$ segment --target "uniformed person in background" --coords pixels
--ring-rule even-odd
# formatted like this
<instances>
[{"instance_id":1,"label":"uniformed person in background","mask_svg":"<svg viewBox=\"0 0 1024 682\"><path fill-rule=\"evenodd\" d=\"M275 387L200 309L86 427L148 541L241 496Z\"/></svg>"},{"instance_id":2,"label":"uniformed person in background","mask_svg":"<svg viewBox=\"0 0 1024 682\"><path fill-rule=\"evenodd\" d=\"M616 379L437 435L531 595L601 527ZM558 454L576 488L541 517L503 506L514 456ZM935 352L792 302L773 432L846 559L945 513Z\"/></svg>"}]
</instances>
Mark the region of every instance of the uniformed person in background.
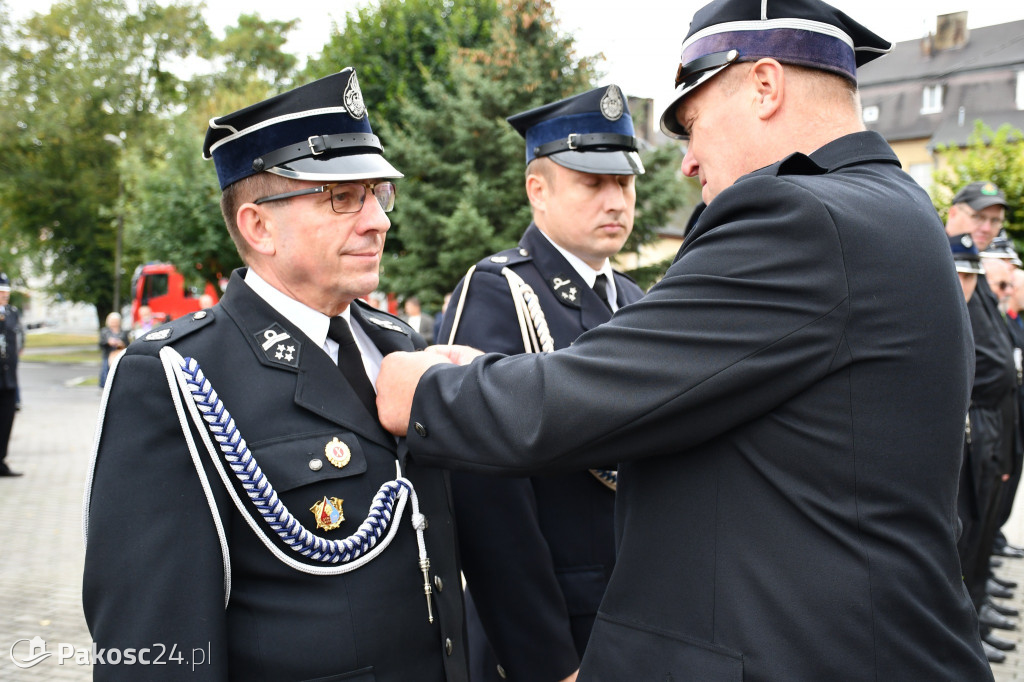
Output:
<instances>
[{"instance_id":1,"label":"uniformed person in background","mask_svg":"<svg viewBox=\"0 0 1024 682\"><path fill-rule=\"evenodd\" d=\"M404 444L383 430L376 415L372 382L384 354L423 346L423 340L402 322L359 301L377 287L379 263L400 173L389 164L369 124L354 70L348 69L211 121L203 154L213 158L223 192L222 207L227 227L248 268L234 272L221 303L159 327L134 342L110 371L88 498L84 606L89 628L99 649L148 648L151 661L160 646L184 656L184 666L164 655L165 665L120 669L111 657L94 667L95 678L179 679L440 681L467 679L462 597L446 472L409 464Z\"/></svg>"},{"instance_id":2,"label":"uniformed person in background","mask_svg":"<svg viewBox=\"0 0 1024 682\"><path fill-rule=\"evenodd\" d=\"M979 277L976 289L968 304L975 354L975 367L970 406L971 444L969 451L975 512L970 523L965 520L964 531L960 540L964 580L979 615L982 638L990 646L1004 650L1014 649L1014 643L993 633L992 629L1004 625L1003 615L995 612L990 601L990 559L1008 479L1013 467L1013 450L1016 438L1017 378L1012 339L999 309L998 298L989 285L986 277ZM947 235L971 234L975 247L983 254L999 233L1005 216L1006 200L1002 191L991 182L979 181L970 183L959 190L952 200L945 228Z\"/></svg>"},{"instance_id":3,"label":"uniformed person in background","mask_svg":"<svg viewBox=\"0 0 1024 682\"><path fill-rule=\"evenodd\" d=\"M507 120L526 140L526 193L534 216L517 247L483 258L456 287L437 342L462 344L509 355L568 347L580 334L609 320L613 311L640 298L643 292L630 278L613 270L609 259L619 252L634 227L635 177L644 171L627 102L618 86L610 85L512 116ZM614 563L614 470L582 470L555 477L503 478L458 472L452 478L461 555L471 601L469 621L471 677L476 682L501 679L548 682L574 678ZM474 607L483 625L483 633L473 613Z\"/></svg>"},{"instance_id":4,"label":"uniformed person in background","mask_svg":"<svg viewBox=\"0 0 1024 682\"><path fill-rule=\"evenodd\" d=\"M5 273L0 273L0 441L0 448L0 477L15 477L23 475L13 470L7 465L6 460L15 414L18 408L18 358L24 346L24 334L18 308L9 304L11 291L10 280Z\"/></svg>"},{"instance_id":5,"label":"uniformed person in background","mask_svg":"<svg viewBox=\"0 0 1024 682\"><path fill-rule=\"evenodd\" d=\"M580 680L991 680L956 552L956 496L973 358L966 308L942 226L929 197L904 171L882 136L864 129L856 86L856 67L890 50L891 44L820 0L717 0L696 12L684 43L673 97L660 122L664 132L689 139L681 171L700 180L705 207L664 277L641 298L561 351L508 357L489 353L457 367L475 354L458 345L426 353L397 353L385 358L378 382L381 422L398 434L407 432L413 461L496 474L558 473L619 462L616 508L617 560L581 664Z\"/></svg>"}]
</instances>

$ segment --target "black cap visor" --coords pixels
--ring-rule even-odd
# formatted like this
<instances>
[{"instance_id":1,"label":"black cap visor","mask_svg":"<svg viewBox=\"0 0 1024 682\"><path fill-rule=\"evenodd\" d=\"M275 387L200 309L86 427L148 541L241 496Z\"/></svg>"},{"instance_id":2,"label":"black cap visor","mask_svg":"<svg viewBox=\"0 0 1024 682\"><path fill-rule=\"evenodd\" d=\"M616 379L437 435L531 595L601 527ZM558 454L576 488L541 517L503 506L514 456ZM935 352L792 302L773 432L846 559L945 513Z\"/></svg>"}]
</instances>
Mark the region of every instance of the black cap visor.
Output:
<instances>
[{"instance_id":1,"label":"black cap visor","mask_svg":"<svg viewBox=\"0 0 1024 682\"><path fill-rule=\"evenodd\" d=\"M694 90L739 58L738 50L729 50L706 55L679 67L675 81L676 86L670 103L661 116L660 125L662 132L668 136L679 139L687 139L688 135L676 117L676 110L681 101Z\"/></svg>"},{"instance_id":2,"label":"black cap visor","mask_svg":"<svg viewBox=\"0 0 1024 682\"><path fill-rule=\"evenodd\" d=\"M271 173L294 179L326 182L371 179L376 178L393 179L402 178L403 174L398 171L379 153L365 153L329 157L319 156L307 157L283 163L267 169Z\"/></svg>"}]
</instances>

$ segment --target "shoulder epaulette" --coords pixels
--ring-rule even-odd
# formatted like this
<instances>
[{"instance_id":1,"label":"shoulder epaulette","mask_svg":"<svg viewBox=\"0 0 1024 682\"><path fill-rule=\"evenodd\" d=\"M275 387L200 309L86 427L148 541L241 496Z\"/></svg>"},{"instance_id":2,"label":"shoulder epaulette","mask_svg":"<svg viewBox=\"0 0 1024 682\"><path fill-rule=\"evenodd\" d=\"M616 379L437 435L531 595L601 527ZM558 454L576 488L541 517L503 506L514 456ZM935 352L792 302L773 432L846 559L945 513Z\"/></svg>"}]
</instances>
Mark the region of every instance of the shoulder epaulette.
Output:
<instances>
[{"instance_id":1,"label":"shoulder epaulette","mask_svg":"<svg viewBox=\"0 0 1024 682\"><path fill-rule=\"evenodd\" d=\"M128 346L127 354L134 354L157 355L163 346L181 339L205 327L213 322L216 316L213 309L205 309L188 314L169 322L163 324L139 336Z\"/></svg>"},{"instance_id":2,"label":"shoulder epaulette","mask_svg":"<svg viewBox=\"0 0 1024 682\"><path fill-rule=\"evenodd\" d=\"M483 259L477 263L477 270L498 273L502 268L533 260L531 255L524 247L518 246L494 254Z\"/></svg>"}]
</instances>

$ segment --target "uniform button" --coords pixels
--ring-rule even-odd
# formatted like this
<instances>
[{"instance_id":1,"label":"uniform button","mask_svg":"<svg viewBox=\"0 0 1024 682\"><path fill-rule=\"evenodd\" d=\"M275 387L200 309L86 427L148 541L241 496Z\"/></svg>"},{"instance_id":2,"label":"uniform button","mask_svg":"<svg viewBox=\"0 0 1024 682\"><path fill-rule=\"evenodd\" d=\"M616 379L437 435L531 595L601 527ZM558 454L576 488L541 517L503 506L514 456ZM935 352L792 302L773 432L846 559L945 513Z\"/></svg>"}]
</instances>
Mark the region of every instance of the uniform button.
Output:
<instances>
[{"instance_id":1,"label":"uniform button","mask_svg":"<svg viewBox=\"0 0 1024 682\"><path fill-rule=\"evenodd\" d=\"M436 589L438 593L443 592L443 581L439 575L435 575L434 580L434 584Z\"/></svg>"},{"instance_id":2,"label":"uniform button","mask_svg":"<svg viewBox=\"0 0 1024 682\"><path fill-rule=\"evenodd\" d=\"M499 663L497 666L497 672L500 678L504 680L505 679L507 679L506 671L504 669Z\"/></svg>"},{"instance_id":3,"label":"uniform button","mask_svg":"<svg viewBox=\"0 0 1024 682\"><path fill-rule=\"evenodd\" d=\"M529 255L528 251L524 248L519 249L519 254L524 257L528 256Z\"/></svg>"},{"instance_id":4,"label":"uniform button","mask_svg":"<svg viewBox=\"0 0 1024 682\"><path fill-rule=\"evenodd\" d=\"M199 311L195 313L194 312L193 319L195 320L199 320L204 319L207 315L206 311Z\"/></svg>"},{"instance_id":5,"label":"uniform button","mask_svg":"<svg viewBox=\"0 0 1024 682\"><path fill-rule=\"evenodd\" d=\"M453 651L453 643L450 638L446 638L445 642L445 646L446 654L450 656Z\"/></svg>"},{"instance_id":6,"label":"uniform button","mask_svg":"<svg viewBox=\"0 0 1024 682\"><path fill-rule=\"evenodd\" d=\"M417 421L414 425L414 429L419 436L423 437L427 437L427 431L426 427L422 424Z\"/></svg>"},{"instance_id":7,"label":"uniform button","mask_svg":"<svg viewBox=\"0 0 1024 682\"><path fill-rule=\"evenodd\" d=\"M310 469L314 471L318 471L322 469L323 464L322 460L318 459L319 458L315 458L310 460L308 465Z\"/></svg>"}]
</instances>

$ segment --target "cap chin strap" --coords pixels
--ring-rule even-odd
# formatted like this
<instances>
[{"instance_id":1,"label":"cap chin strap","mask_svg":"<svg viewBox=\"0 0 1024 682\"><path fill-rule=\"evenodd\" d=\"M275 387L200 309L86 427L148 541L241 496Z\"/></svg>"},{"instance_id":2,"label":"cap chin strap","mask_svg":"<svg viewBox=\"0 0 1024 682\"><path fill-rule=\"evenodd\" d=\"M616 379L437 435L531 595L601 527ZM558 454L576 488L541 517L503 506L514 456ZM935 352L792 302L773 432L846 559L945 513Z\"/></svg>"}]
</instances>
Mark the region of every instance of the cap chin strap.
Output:
<instances>
[{"instance_id":1,"label":"cap chin strap","mask_svg":"<svg viewBox=\"0 0 1024 682\"><path fill-rule=\"evenodd\" d=\"M320 135L310 136L306 141L293 144L273 151L256 158L252 164L252 169L257 173L298 159L317 156L333 150L355 148L369 148L383 155L383 148L377 136L369 133L353 133L349 134Z\"/></svg>"},{"instance_id":2,"label":"cap chin strap","mask_svg":"<svg viewBox=\"0 0 1024 682\"><path fill-rule=\"evenodd\" d=\"M564 139L557 140L540 145L534 148L534 157L542 157L565 151L594 151L599 150L610 151L617 148L627 151L637 151L637 137L613 133L601 133L583 134L571 133Z\"/></svg>"}]
</instances>

